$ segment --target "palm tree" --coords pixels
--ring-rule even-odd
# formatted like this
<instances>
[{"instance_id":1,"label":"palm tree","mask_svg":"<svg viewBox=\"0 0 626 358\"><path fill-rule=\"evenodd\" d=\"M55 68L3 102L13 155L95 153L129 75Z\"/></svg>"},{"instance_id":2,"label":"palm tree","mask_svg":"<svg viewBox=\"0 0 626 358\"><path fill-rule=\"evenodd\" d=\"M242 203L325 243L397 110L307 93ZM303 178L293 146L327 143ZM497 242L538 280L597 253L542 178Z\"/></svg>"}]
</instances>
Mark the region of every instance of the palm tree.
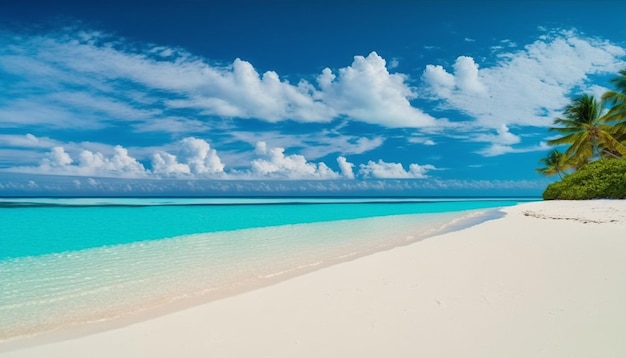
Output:
<instances>
[{"instance_id":1,"label":"palm tree","mask_svg":"<svg viewBox=\"0 0 626 358\"><path fill-rule=\"evenodd\" d=\"M546 157L538 161L546 166L536 169L537 172L546 176L558 175L561 180L564 174L566 174L570 164L567 164L567 157L562 153L556 149L550 151Z\"/></svg>"},{"instance_id":2,"label":"palm tree","mask_svg":"<svg viewBox=\"0 0 626 358\"><path fill-rule=\"evenodd\" d=\"M626 156L626 147L613 136L616 132L606 115L602 115L602 108L592 95L584 94L574 99L564 110L564 118L556 118L553 124L561 126L549 128L552 131L556 131L564 135L562 137L547 141L551 145L571 144L564 154L576 168L592 160L604 156Z\"/></svg>"},{"instance_id":3,"label":"palm tree","mask_svg":"<svg viewBox=\"0 0 626 358\"><path fill-rule=\"evenodd\" d=\"M623 144L626 142L626 70L619 71L619 76L612 79L610 81L617 90L605 92L602 97L603 102L610 106L609 110L605 115L607 122L612 122L615 126L615 130L614 137Z\"/></svg>"},{"instance_id":4,"label":"palm tree","mask_svg":"<svg viewBox=\"0 0 626 358\"><path fill-rule=\"evenodd\" d=\"M625 125L624 119L626 118L626 70L619 71L619 76L612 79L610 81L615 87L616 91L608 91L602 95L602 99L605 103L609 104L610 108L605 117L607 117L607 122L613 122L617 124Z\"/></svg>"}]
</instances>

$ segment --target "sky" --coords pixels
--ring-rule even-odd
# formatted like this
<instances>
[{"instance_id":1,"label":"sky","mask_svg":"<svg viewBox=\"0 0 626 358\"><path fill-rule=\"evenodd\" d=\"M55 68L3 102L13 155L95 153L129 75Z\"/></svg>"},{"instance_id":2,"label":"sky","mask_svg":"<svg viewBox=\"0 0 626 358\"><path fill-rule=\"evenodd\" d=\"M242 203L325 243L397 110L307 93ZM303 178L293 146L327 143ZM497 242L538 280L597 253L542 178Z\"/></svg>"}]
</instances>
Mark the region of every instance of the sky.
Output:
<instances>
[{"instance_id":1,"label":"sky","mask_svg":"<svg viewBox=\"0 0 626 358\"><path fill-rule=\"evenodd\" d=\"M554 136L548 129L572 98L586 92L598 96L611 87L609 80L626 67L626 30L621 19L626 3L618 1L581 2L573 1L307 1L112 0L99 2L26 0L0 3L0 196L25 195L284 195L539 196L551 179L536 174L539 160L551 149L545 142Z\"/></svg>"}]
</instances>

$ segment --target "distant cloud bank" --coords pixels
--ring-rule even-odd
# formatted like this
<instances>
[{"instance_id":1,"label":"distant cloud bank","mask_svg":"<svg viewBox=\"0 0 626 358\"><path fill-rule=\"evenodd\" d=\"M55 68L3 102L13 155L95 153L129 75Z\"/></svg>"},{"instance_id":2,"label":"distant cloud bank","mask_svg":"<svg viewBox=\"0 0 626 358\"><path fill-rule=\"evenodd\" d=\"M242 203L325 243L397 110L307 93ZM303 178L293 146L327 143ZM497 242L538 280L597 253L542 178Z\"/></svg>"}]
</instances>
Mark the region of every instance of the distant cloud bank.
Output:
<instances>
[{"instance_id":1,"label":"distant cloud bank","mask_svg":"<svg viewBox=\"0 0 626 358\"><path fill-rule=\"evenodd\" d=\"M6 168L2 171L16 173L119 178L169 178L192 179L255 180L265 179L310 180L355 179L354 169L355 165L342 156L337 157L339 172L334 171L323 162L313 162L301 155L295 154L285 155L285 148L268 146L264 141L257 142L255 150L256 158L249 163L246 170L227 170L218 153L207 141L193 137L187 137L174 144L178 148L175 154L163 151L156 152L151 155L148 169L130 154L126 148L117 145L112 148L112 154L108 156L100 152L95 152L85 149L73 149L78 153L74 157L67 152L64 147L54 145L37 166L18 166ZM385 163L382 159L377 162L370 161L366 164L361 164L357 175L364 178L427 178L427 172L436 168L431 165L411 164L406 172L400 163ZM10 137L13 142L30 141L40 141L29 133L26 138Z\"/></svg>"},{"instance_id":2,"label":"distant cloud bank","mask_svg":"<svg viewBox=\"0 0 626 358\"><path fill-rule=\"evenodd\" d=\"M510 196L512 191L516 195L539 196L548 181L510 180L434 180L380 179L358 180L230 180L142 179L100 178L63 176L36 176L11 173L0 173L0 194L7 196L15 195L24 196L54 195L65 196L95 195L100 196L255 196L272 195L310 195L373 196L383 195L414 196L465 195Z\"/></svg>"}]
</instances>

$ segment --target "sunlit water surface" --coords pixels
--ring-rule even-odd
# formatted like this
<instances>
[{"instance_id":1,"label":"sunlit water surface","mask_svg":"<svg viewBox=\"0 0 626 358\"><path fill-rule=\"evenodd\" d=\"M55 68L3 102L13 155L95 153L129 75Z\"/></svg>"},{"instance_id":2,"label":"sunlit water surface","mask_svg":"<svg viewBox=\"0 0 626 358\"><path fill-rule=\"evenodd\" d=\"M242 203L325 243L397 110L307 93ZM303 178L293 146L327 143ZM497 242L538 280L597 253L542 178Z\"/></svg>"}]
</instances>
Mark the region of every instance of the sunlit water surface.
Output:
<instances>
[{"instance_id":1,"label":"sunlit water surface","mask_svg":"<svg viewBox=\"0 0 626 358\"><path fill-rule=\"evenodd\" d=\"M516 204L520 200L310 199L293 199L0 199L0 341L86 323L124 317L184 299L219 297L221 293L258 286L271 281L384 249L409 243L447 231L464 227L498 216L494 208Z\"/></svg>"}]
</instances>

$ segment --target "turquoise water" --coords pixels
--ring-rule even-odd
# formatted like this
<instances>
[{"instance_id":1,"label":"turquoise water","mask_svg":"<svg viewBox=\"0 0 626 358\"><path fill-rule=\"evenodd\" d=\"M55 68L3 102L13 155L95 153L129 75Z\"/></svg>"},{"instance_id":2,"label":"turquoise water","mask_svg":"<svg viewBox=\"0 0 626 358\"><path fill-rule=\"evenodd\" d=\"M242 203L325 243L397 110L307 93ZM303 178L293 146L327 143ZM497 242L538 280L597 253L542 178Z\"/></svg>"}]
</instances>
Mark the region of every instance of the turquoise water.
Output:
<instances>
[{"instance_id":1,"label":"turquoise water","mask_svg":"<svg viewBox=\"0 0 626 358\"><path fill-rule=\"evenodd\" d=\"M5 199L0 202L0 260L4 259L69 251L150 240L154 240L198 233L214 232L302 223L310 223L392 215L447 212L478 209L515 204L513 200L496 201L488 200L458 201L410 201L399 199L391 202L352 200L289 199L243 199L226 201L222 199L206 200L172 199L165 200L143 199L42 199L14 200Z\"/></svg>"},{"instance_id":2,"label":"turquoise water","mask_svg":"<svg viewBox=\"0 0 626 358\"><path fill-rule=\"evenodd\" d=\"M197 297L220 297L224 292L258 286L287 274L296 274L383 249L416 241L426 237L488 219L497 214L492 208L517 204L520 200L446 200L384 199L45 199L0 199L0 341L86 323L124 317L180 300Z\"/></svg>"}]
</instances>

